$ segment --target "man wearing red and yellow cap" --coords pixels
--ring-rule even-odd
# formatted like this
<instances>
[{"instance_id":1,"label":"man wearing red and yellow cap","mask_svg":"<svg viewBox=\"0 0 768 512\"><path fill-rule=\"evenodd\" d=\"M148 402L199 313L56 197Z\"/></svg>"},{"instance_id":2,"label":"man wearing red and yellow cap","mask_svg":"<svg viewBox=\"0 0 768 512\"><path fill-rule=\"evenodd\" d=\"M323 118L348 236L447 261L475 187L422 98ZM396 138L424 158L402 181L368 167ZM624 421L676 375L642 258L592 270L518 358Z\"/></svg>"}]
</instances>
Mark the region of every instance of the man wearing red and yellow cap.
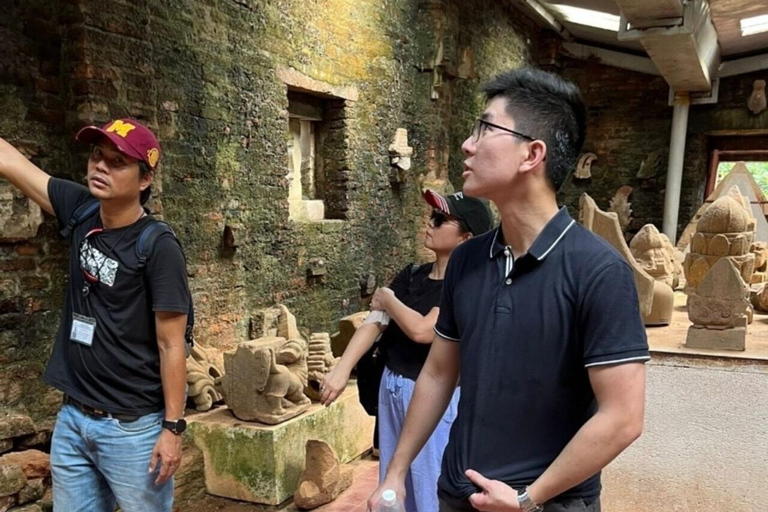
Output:
<instances>
[{"instance_id":1,"label":"man wearing red and yellow cap","mask_svg":"<svg viewBox=\"0 0 768 512\"><path fill-rule=\"evenodd\" d=\"M175 236L155 236L146 257L138 248L140 236L160 224L143 206L149 197L153 177L162 152L154 134L135 119L118 119L99 127L84 127L75 138L92 146L87 166L87 186L54 178L33 164L7 142L0 138L0 174L47 212L57 217L63 235L71 237L69 277L59 330L43 380L65 393L53 434L51 453L54 505L57 510L113 512L116 502L124 512L170 512L173 500L173 474L180 464L186 379L186 356L185 333L191 298L186 278L184 255ZM172 235L170 228L161 233Z\"/></svg>"}]
</instances>

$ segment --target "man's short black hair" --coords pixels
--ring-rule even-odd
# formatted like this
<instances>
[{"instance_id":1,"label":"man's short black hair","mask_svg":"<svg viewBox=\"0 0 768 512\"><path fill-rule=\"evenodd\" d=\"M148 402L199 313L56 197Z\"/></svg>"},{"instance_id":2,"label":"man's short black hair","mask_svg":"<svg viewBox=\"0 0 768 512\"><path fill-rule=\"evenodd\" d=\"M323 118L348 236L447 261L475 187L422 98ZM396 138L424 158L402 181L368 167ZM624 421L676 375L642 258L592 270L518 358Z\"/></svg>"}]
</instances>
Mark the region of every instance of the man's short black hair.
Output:
<instances>
[{"instance_id":1,"label":"man's short black hair","mask_svg":"<svg viewBox=\"0 0 768 512\"><path fill-rule=\"evenodd\" d=\"M545 142L547 146L546 172L549 180L557 192L568 174L575 166L584 141L586 130L586 110L578 87L554 74L528 67L501 73L481 88L488 101L501 96L509 101L506 111L515 121L515 130Z\"/></svg>"}]
</instances>

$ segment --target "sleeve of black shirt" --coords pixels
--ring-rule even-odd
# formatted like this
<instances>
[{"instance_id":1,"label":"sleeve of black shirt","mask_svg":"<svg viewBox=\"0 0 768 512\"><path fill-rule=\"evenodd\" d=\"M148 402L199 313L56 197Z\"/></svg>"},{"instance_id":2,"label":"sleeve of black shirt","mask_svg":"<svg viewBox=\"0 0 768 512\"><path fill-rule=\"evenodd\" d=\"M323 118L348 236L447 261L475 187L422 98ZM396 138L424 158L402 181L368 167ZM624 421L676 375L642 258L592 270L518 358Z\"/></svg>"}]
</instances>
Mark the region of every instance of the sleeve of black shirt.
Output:
<instances>
[{"instance_id":1,"label":"sleeve of black shirt","mask_svg":"<svg viewBox=\"0 0 768 512\"><path fill-rule=\"evenodd\" d=\"M461 340L454 314L454 295L459 276L461 269L462 254L465 247L459 246L453 252L447 266L443 282L438 319L434 329L437 334L444 339L457 342Z\"/></svg>"},{"instance_id":2,"label":"sleeve of black shirt","mask_svg":"<svg viewBox=\"0 0 768 512\"><path fill-rule=\"evenodd\" d=\"M147 275L152 297L152 309L156 312L160 311L185 313L189 311L190 297L187 279L185 257L179 244L171 235L165 235L157 239L147 262Z\"/></svg>"},{"instance_id":3,"label":"sleeve of black shirt","mask_svg":"<svg viewBox=\"0 0 768 512\"><path fill-rule=\"evenodd\" d=\"M405 295L407 293L409 284L411 279L411 270L414 264L409 264L403 270L402 269L388 286L388 288L392 289L396 297L401 300Z\"/></svg>"},{"instance_id":4,"label":"sleeve of black shirt","mask_svg":"<svg viewBox=\"0 0 768 512\"><path fill-rule=\"evenodd\" d=\"M635 281L631 269L627 263L618 259L598 269L586 282L589 283L582 300L579 320L584 344L584 363L586 367L644 361L650 359L645 329L641 315Z\"/></svg>"},{"instance_id":5,"label":"sleeve of black shirt","mask_svg":"<svg viewBox=\"0 0 768 512\"><path fill-rule=\"evenodd\" d=\"M59 229L63 229L68 224L71 217L77 207L89 200L93 198L87 187L71 181L55 178L51 178L48 183L48 195L59 225Z\"/></svg>"}]
</instances>

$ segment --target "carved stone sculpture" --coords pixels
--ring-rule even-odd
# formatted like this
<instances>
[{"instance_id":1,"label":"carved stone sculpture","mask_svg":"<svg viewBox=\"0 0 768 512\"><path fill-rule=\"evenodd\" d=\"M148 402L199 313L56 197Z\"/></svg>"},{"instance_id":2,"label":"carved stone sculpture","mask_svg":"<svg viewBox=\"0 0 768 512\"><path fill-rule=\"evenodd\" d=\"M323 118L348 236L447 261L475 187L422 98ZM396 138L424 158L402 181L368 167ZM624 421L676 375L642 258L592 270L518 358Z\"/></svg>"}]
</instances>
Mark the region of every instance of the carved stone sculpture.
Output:
<instances>
[{"instance_id":1,"label":"carved stone sculpture","mask_svg":"<svg viewBox=\"0 0 768 512\"><path fill-rule=\"evenodd\" d=\"M268 337L242 343L233 351L224 353L225 374L222 380L222 388L226 402L232 412L237 418L247 421L256 421L267 424L277 424L301 414L310 406L311 402L303 393L307 383L306 344L302 339L287 340L281 337Z\"/></svg>"},{"instance_id":2,"label":"carved stone sculpture","mask_svg":"<svg viewBox=\"0 0 768 512\"><path fill-rule=\"evenodd\" d=\"M319 387L326 373L328 373L335 364L336 360L331 352L331 342L329 333L313 333L310 337L307 363L308 369L308 384L305 390L305 394L311 399L315 401L320 401L320 396Z\"/></svg>"},{"instance_id":3,"label":"carved stone sculpture","mask_svg":"<svg viewBox=\"0 0 768 512\"><path fill-rule=\"evenodd\" d=\"M756 284L768 281L768 242L754 242L749 251L755 255L755 261L754 270L750 284Z\"/></svg>"},{"instance_id":4,"label":"carved stone sculpture","mask_svg":"<svg viewBox=\"0 0 768 512\"><path fill-rule=\"evenodd\" d=\"M223 398L221 391L221 381L224 374L224 365L222 353L213 348L205 348L196 343L191 349L186 362L186 379L188 387L188 398L194 402L196 411L209 411L215 402L220 402Z\"/></svg>"},{"instance_id":5,"label":"carved stone sculpture","mask_svg":"<svg viewBox=\"0 0 768 512\"><path fill-rule=\"evenodd\" d=\"M574 173L574 178L579 179L586 179L591 178L591 167L592 163L598 159L594 153L586 153L580 157L577 167Z\"/></svg>"},{"instance_id":6,"label":"carved stone sculpture","mask_svg":"<svg viewBox=\"0 0 768 512\"><path fill-rule=\"evenodd\" d=\"M294 503L300 509L309 510L331 502L352 484L352 468L346 465L341 465L334 451L327 443L316 440L309 440L306 444L306 461L305 468L300 478L298 487L294 497Z\"/></svg>"},{"instance_id":7,"label":"carved stone sculpture","mask_svg":"<svg viewBox=\"0 0 768 512\"><path fill-rule=\"evenodd\" d=\"M352 314L342 318L339 322L339 331L332 336L331 341L332 352L335 357L341 357L355 332L363 323L369 312L365 311Z\"/></svg>"},{"instance_id":8,"label":"carved stone sculpture","mask_svg":"<svg viewBox=\"0 0 768 512\"><path fill-rule=\"evenodd\" d=\"M664 149L658 149L648 154L644 160L642 161L636 177L640 179L648 179L655 178L663 167L664 165Z\"/></svg>"},{"instance_id":9,"label":"carved stone sculpture","mask_svg":"<svg viewBox=\"0 0 768 512\"><path fill-rule=\"evenodd\" d=\"M763 284L758 286L750 295L750 299L752 304L754 308L760 311L768 313L768 284Z\"/></svg>"},{"instance_id":10,"label":"carved stone sculpture","mask_svg":"<svg viewBox=\"0 0 768 512\"><path fill-rule=\"evenodd\" d=\"M397 128L393 142L389 147L390 164L393 168L391 176L391 181L398 183L404 183L404 175L403 171L408 171L411 167L411 158L413 154L413 148L408 145L408 130L403 128Z\"/></svg>"},{"instance_id":11,"label":"carved stone sculpture","mask_svg":"<svg viewBox=\"0 0 768 512\"><path fill-rule=\"evenodd\" d=\"M580 211L579 220L586 228L605 239L622 255L632 268L637 287L640 310L646 325L668 325L671 320L674 293L670 287L664 283L656 280L643 269L633 256L625 241L619 225L618 216L613 212L604 212L599 209L594 201L588 194L584 193L580 199Z\"/></svg>"},{"instance_id":12,"label":"carved stone sculpture","mask_svg":"<svg viewBox=\"0 0 768 512\"><path fill-rule=\"evenodd\" d=\"M659 232L653 224L645 224L638 232L631 241L629 246L632 254L645 271L656 280L664 283L674 289L678 286L679 278L683 271L677 255L678 251L672 245L667 236Z\"/></svg>"},{"instance_id":13,"label":"carved stone sculpture","mask_svg":"<svg viewBox=\"0 0 768 512\"><path fill-rule=\"evenodd\" d=\"M610 201L608 211L616 213L618 217L620 228L625 234L632 219L632 212L631 205L628 200L633 191L632 186L623 186L618 188L612 199Z\"/></svg>"},{"instance_id":14,"label":"carved stone sculpture","mask_svg":"<svg viewBox=\"0 0 768 512\"><path fill-rule=\"evenodd\" d=\"M688 301L688 315L694 325L689 328L686 344L688 348L698 348L736 350L744 350L746 333L747 315L750 305L747 298L749 291L747 286L733 262L726 258L720 258L707 273L695 290L690 293Z\"/></svg>"},{"instance_id":15,"label":"carved stone sculpture","mask_svg":"<svg viewBox=\"0 0 768 512\"><path fill-rule=\"evenodd\" d=\"M767 105L766 98L766 80L755 80L753 84L753 90L748 101L748 108L753 114L757 115L764 111Z\"/></svg>"},{"instance_id":16,"label":"carved stone sculpture","mask_svg":"<svg viewBox=\"0 0 768 512\"><path fill-rule=\"evenodd\" d=\"M43 221L42 211L38 205L23 195L10 185L0 183L0 242L15 242L34 237Z\"/></svg>"},{"instance_id":17,"label":"carved stone sculpture","mask_svg":"<svg viewBox=\"0 0 768 512\"><path fill-rule=\"evenodd\" d=\"M686 280L686 294L698 287L704 277L719 260L725 258L731 261L736 267L745 283L749 283L754 269L755 255L749 252L754 237L755 221L738 188L733 187L727 195L716 200L703 214L697 225L696 231L691 240L690 252L686 257L684 264Z\"/></svg>"}]
</instances>

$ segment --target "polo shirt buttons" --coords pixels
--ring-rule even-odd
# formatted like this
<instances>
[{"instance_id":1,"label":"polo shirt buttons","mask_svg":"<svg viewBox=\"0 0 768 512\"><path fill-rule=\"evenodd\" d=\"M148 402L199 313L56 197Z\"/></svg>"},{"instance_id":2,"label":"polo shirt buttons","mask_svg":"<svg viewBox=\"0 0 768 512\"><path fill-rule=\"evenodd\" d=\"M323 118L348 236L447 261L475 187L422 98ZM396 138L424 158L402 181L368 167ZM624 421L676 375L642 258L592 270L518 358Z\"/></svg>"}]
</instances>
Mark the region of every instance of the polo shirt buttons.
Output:
<instances>
[{"instance_id":1,"label":"polo shirt buttons","mask_svg":"<svg viewBox=\"0 0 768 512\"><path fill-rule=\"evenodd\" d=\"M512 280L511 278L507 278L505 281L506 286L507 285L511 285L512 284Z\"/></svg>"},{"instance_id":2,"label":"polo shirt buttons","mask_svg":"<svg viewBox=\"0 0 768 512\"><path fill-rule=\"evenodd\" d=\"M505 249L504 253L505 257L510 257L510 253L508 249Z\"/></svg>"}]
</instances>

